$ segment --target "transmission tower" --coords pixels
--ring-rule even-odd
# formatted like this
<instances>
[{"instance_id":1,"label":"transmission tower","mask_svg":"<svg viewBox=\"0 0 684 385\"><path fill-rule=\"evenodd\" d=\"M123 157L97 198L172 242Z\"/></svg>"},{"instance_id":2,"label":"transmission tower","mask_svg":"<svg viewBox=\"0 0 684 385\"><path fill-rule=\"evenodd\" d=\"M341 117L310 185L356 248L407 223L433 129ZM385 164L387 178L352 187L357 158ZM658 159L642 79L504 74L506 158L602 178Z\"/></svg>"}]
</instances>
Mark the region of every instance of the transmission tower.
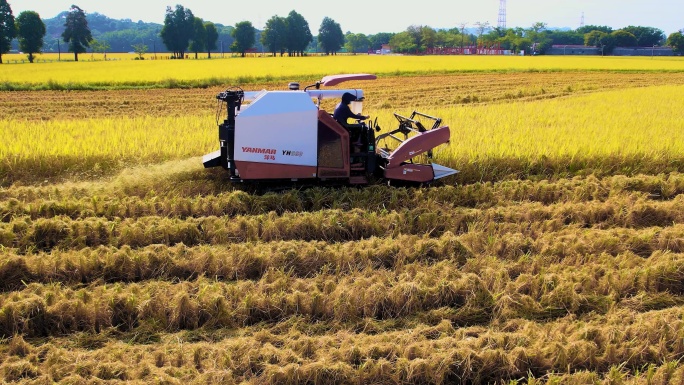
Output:
<instances>
[{"instance_id":1,"label":"transmission tower","mask_svg":"<svg viewBox=\"0 0 684 385\"><path fill-rule=\"evenodd\" d=\"M498 28L502 29L506 29L506 0L500 0L500 5L498 19Z\"/></svg>"},{"instance_id":2,"label":"transmission tower","mask_svg":"<svg viewBox=\"0 0 684 385\"><path fill-rule=\"evenodd\" d=\"M583 11L581 15L580 28L585 26L585 16Z\"/></svg>"}]
</instances>

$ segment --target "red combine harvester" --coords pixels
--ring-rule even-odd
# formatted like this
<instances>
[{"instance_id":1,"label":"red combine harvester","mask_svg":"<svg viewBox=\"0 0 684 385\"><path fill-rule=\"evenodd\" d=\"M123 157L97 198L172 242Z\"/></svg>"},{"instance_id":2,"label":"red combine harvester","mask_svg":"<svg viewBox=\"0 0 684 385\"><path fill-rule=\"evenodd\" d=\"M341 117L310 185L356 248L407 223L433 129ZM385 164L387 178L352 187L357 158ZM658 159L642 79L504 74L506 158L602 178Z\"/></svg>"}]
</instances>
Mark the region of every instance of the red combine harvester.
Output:
<instances>
[{"instance_id":1,"label":"red combine harvester","mask_svg":"<svg viewBox=\"0 0 684 385\"><path fill-rule=\"evenodd\" d=\"M228 116L219 126L220 149L204 156L203 161L205 168L220 166L229 171L230 180L247 182L278 181L301 181L356 185L368 184L372 180L386 180L390 182L427 183L459 172L431 162L433 148L450 141L449 126L441 126L442 120L414 111L408 118L394 113L400 125L394 130L376 136L377 122L343 125L334 120L330 113L320 108L320 100L332 98L340 99L344 93L351 93L358 99L350 106L355 113L360 113L363 91L359 89L342 89L320 90L321 86L333 86L349 80L373 80L376 76L365 74L325 76L321 81L299 90L299 83L290 83L290 91L270 91L246 92L239 88L229 89L217 95L217 99L225 104ZM424 165L413 161L419 157L428 161ZM431 121L427 128L423 121ZM244 106L245 101L251 102Z\"/></svg>"}]
</instances>

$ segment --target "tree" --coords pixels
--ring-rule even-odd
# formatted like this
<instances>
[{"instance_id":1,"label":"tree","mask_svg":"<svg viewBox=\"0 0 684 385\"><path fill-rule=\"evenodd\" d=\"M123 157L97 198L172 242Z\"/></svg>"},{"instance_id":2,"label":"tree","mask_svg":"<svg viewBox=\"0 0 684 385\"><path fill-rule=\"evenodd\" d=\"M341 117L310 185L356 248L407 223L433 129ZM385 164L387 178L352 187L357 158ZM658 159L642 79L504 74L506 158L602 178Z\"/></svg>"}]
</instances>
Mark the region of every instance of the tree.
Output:
<instances>
[{"instance_id":1,"label":"tree","mask_svg":"<svg viewBox=\"0 0 684 385\"><path fill-rule=\"evenodd\" d=\"M286 19L287 31L286 46L290 56L303 55L305 49L313 39L313 36L310 30L308 23L303 16L293 10L288 15Z\"/></svg>"},{"instance_id":2,"label":"tree","mask_svg":"<svg viewBox=\"0 0 684 385\"><path fill-rule=\"evenodd\" d=\"M684 30L676 32L669 35L667 40L667 44L676 52L680 54L684 54Z\"/></svg>"},{"instance_id":3,"label":"tree","mask_svg":"<svg viewBox=\"0 0 684 385\"><path fill-rule=\"evenodd\" d=\"M585 46L594 46L600 48L602 55L612 52L615 47L616 42L615 38L612 34L600 31L593 31L585 34Z\"/></svg>"},{"instance_id":4,"label":"tree","mask_svg":"<svg viewBox=\"0 0 684 385\"><path fill-rule=\"evenodd\" d=\"M537 22L533 24L530 29L533 33L538 34L546 30L548 26L547 23L541 22Z\"/></svg>"},{"instance_id":5,"label":"tree","mask_svg":"<svg viewBox=\"0 0 684 385\"><path fill-rule=\"evenodd\" d=\"M414 38L408 31L404 31L394 35L389 42L394 52L405 53L415 52L418 48Z\"/></svg>"},{"instance_id":6,"label":"tree","mask_svg":"<svg viewBox=\"0 0 684 385\"><path fill-rule=\"evenodd\" d=\"M275 56L278 51L281 55L281 57L286 49L287 35L287 23L285 18L275 15L268 20L262 33L261 38L261 43L268 48L271 53Z\"/></svg>"},{"instance_id":7,"label":"tree","mask_svg":"<svg viewBox=\"0 0 684 385\"><path fill-rule=\"evenodd\" d=\"M618 47L633 47L637 46L637 39L633 34L628 32L624 30L618 30L611 33L611 34L615 40L615 45Z\"/></svg>"},{"instance_id":8,"label":"tree","mask_svg":"<svg viewBox=\"0 0 684 385\"><path fill-rule=\"evenodd\" d=\"M43 39L46 33L46 28L38 13L31 11L24 11L18 15L16 22L16 26L20 49L24 52L28 54L28 59L31 64L34 60L34 54L40 52L43 46Z\"/></svg>"},{"instance_id":9,"label":"tree","mask_svg":"<svg viewBox=\"0 0 684 385\"><path fill-rule=\"evenodd\" d=\"M535 22L526 32L526 36L531 40L532 44L531 44L533 53L544 53L551 45L553 41L549 38L549 34L547 30L547 24L542 22Z\"/></svg>"},{"instance_id":10,"label":"tree","mask_svg":"<svg viewBox=\"0 0 684 385\"><path fill-rule=\"evenodd\" d=\"M189 43L193 36L195 21L194 15L190 9L185 8L181 5L176 5L175 10L170 7L166 7L166 13L163 27L160 34L164 43L169 50L173 52L173 57L183 59L188 48Z\"/></svg>"},{"instance_id":11,"label":"tree","mask_svg":"<svg viewBox=\"0 0 684 385\"><path fill-rule=\"evenodd\" d=\"M353 53L362 52L367 52L369 48L370 44L369 40L365 35L361 33L357 34L352 33L348 33L345 38L346 41L345 46L346 50Z\"/></svg>"},{"instance_id":12,"label":"tree","mask_svg":"<svg viewBox=\"0 0 684 385\"><path fill-rule=\"evenodd\" d=\"M190 45L190 50L195 53L195 59L198 59L198 54L200 51L204 51L206 47L207 33L202 19L198 17L194 17L193 34L192 41Z\"/></svg>"},{"instance_id":13,"label":"tree","mask_svg":"<svg viewBox=\"0 0 684 385\"><path fill-rule=\"evenodd\" d=\"M600 39L607 33L602 31L596 30L589 32L584 35L584 45L587 46L593 46L595 47L600 45Z\"/></svg>"},{"instance_id":14,"label":"tree","mask_svg":"<svg viewBox=\"0 0 684 385\"><path fill-rule=\"evenodd\" d=\"M475 23L475 24L477 35L478 43L479 43L483 34L488 31L490 27L490 23L488 22L479 22L479 21Z\"/></svg>"},{"instance_id":15,"label":"tree","mask_svg":"<svg viewBox=\"0 0 684 385\"><path fill-rule=\"evenodd\" d=\"M109 49L110 49L110 45L107 41L94 39L91 43L91 48L93 52L97 52L105 54L104 55L104 59L106 60L106 54Z\"/></svg>"},{"instance_id":16,"label":"tree","mask_svg":"<svg viewBox=\"0 0 684 385\"><path fill-rule=\"evenodd\" d=\"M254 46L255 40L255 29L250 21L243 21L236 24L235 28L231 34L235 39L234 43L231 46L231 50L234 52L240 52L242 57L246 57L245 56L246 51Z\"/></svg>"},{"instance_id":17,"label":"tree","mask_svg":"<svg viewBox=\"0 0 684 385\"><path fill-rule=\"evenodd\" d=\"M551 40L553 45L584 45L584 34L573 31L567 31L555 30L549 32L548 36Z\"/></svg>"},{"instance_id":18,"label":"tree","mask_svg":"<svg viewBox=\"0 0 684 385\"><path fill-rule=\"evenodd\" d=\"M148 52L149 48L147 45L140 43L141 44L136 44L132 45L132 47L134 51L138 56L139 57L135 60L144 60L144 55Z\"/></svg>"},{"instance_id":19,"label":"tree","mask_svg":"<svg viewBox=\"0 0 684 385\"><path fill-rule=\"evenodd\" d=\"M322 22L319 31L318 40L326 55L335 54L345 44L345 37L342 31L340 24L328 17L325 17Z\"/></svg>"},{"instance_id":20,"label":"tree","mask_svg":"<svg viewBox=\"0 0 684 385\"><path fill-rule=\"evenodd\" d=\"M576 33L577 32L583 35L584 35L593 31L598 31L606 33L611 33L613 32L613 28L608 26L588 25L576 29Z\"/></svg>"},{"instance_id":21,"label":"tree","mask_svg":"<svg viewBox=\"0 0 684 385\"><path fill-rule=\"evenodd\" d=\"M369 35L368 38L370 45L370 49L375 50L380 50L383 44L389 44L390 40L394 35L394 33L380 33L373 35Z\"/></svg>"},{"instance_id":22,"label":"tree","mask_svg":"<svg viewBox=\"0 0 684 385\"><path fill-rule=\"evenodd\" d=\"M436 31L435 45L441 47L450 48L457 47L460 41L460 34L457 28L453 30L442 30Z\"/></svg>"},{"instance_id":23,"label":"tree","mask_svg":"<svg viewBox=\"0 0 684 385\"><path fill-rule=\"evenodd\" d=\"M211 58L211 51L217 49L217 43L219 34L217 29L214 23L210 22L205 22L204 27L206 32L206 36L205 47L207 50L208 58Z\"/></svg>"},{"instance_id":24,"label":"tree","mask_svg":"<svg viewBox=\"0 0 684 385\"><path fill-rule=\"evenodd\" d=\"M16 36L16 31L15 20L10 6L6 0L0 0L0 64L2 64L2 54L9 52L11 46L11 42Z\"/></svg>"},{"instance_id":25,"label":"tree","mask_svg":"<svg viewBox=\"0 0 684 385\"><path fill-rule=\"evenodd\" d=\"M89 28L85 13L81 8L75 5L72 5L66 17L66 20L64 25L65 29L62 35L64 41L69 44L69 51L73 52L74 54L75 61L78 61L78 53L85 53L90 44L93 39L91 32Z\"/></svg>"},{"instance_id":26,"label":"tree","mask_svg":"<svg viewBox=\"0 0 684 385\"><path fill-rule=\"evenodd\" d=\"M633 26L629 26L621 29L632 34L636 37L637 42L636 43L637 46L646 47L651 47L655 45L661 45L665 37L664 33L662 30L652 27Z\"/></svg>"},{"instance_id":27,"label":"tree","mask_svg":"<svg viewBox=\"0 0 684 385\"><path fill-rule=\"evenodd\" d=\"M421 48L426 49L435 47L437 38L437 34L435 30L428 26L423 26L420 28L421 42Z\"/></svg>"},{"instance_id":28,"label":"tree","mask_svg":"<svg viewBox=\"0 0 684 385\"><path fill-rule=\"evenodd\" d=\"M406 30L406 31L411 38L413 42L413 45L415 45L415 49L413 51L415 52L422 49L422 26L414 25L410 25Z\"/></svg>"}]
</instances>

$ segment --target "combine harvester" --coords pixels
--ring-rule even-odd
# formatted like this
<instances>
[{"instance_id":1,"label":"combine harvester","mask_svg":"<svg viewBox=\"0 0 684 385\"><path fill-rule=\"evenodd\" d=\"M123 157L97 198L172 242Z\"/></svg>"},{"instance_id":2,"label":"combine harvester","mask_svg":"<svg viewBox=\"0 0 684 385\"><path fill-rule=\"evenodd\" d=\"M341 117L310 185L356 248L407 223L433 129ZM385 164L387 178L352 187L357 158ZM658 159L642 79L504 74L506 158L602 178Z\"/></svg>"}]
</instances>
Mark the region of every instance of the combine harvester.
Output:
<instances>
[{"instance_id":1,"label":"combine harvester","mask_svg":"<svg viewBox=\"0 0 684 385\"><path fill-rule=\"evenodd\" d=\"M433 148L450 141L449 126L441 126L441 120L415 111L408 117L394 114L399 123L398 127L390 132L376 135L380 131L377 121L367 124L360 121L356 124L344 126L334 120L330 113L320 108L320 100L332 98L340 99L344 93L352 93L358 99L350 106L355 113L360 114L363 91L359 89L343 89L321 90L321 86L333 86L349 80L372 80L377 76L365 74L325 76L321 81L300 90L298 83L290 83L288 91L272 91L246 92L239 88L229 89L217 95L217 99L225 104L228 116L219 126L220 149L203 157L204 168L220 166L229 171L230 180L241 182L298 182L328 184L363 185L379 180L395 183L425 184L459 172L431 162ZM413 162L420 157L427 160L427 165ZM419 120L428 120L433 123L428 128ZM395 147L391 148L385 145L389 140ZM244 106L245 101L251 102Z\"/></svg>"}]
</instances>

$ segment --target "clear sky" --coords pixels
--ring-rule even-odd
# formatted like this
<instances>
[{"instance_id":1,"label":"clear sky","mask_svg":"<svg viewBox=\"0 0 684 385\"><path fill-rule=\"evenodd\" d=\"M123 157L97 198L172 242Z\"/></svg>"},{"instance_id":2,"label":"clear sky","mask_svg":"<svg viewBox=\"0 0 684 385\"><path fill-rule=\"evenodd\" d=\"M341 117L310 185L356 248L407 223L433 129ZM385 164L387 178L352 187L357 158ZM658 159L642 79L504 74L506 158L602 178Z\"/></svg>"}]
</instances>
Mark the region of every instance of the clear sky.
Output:
<instances>
[{"instance_id":1,"label":"clear sky","mask_svg":"<svg viewBox=\"0 0 684 385\"><path fill-rule=\"evenodd\" d=\"M179 3L192 10L195 15L209 21L226 25L233 25L240 21L249 20L260 30L272 15L286 16L292 9L302 14L308 22L312 33L316 34L324 17L330 17L340 24L344 32L372 34L380 32L401 32L411 25L426 25L436 28L453 28L462 23L488 22L493 26L497 25L500 0L429 0L407 1L347 0L340 1L318 0L295 0L291 1L275 0L184 0L8 0L15 16L24 10L34 10L44 18L52 18L62 11L68 10L71 4L76 4L88 13L97 12L116 19L162 23L166 7ZM652 26L661 29L667 34L684 28L684 0L507 0L507 27L528 27L539 21L547 23L551 27L579 27L583 11L585 16L585 24L607 25L616 29L630 25Z\"/></svg>"}]
</instances>

